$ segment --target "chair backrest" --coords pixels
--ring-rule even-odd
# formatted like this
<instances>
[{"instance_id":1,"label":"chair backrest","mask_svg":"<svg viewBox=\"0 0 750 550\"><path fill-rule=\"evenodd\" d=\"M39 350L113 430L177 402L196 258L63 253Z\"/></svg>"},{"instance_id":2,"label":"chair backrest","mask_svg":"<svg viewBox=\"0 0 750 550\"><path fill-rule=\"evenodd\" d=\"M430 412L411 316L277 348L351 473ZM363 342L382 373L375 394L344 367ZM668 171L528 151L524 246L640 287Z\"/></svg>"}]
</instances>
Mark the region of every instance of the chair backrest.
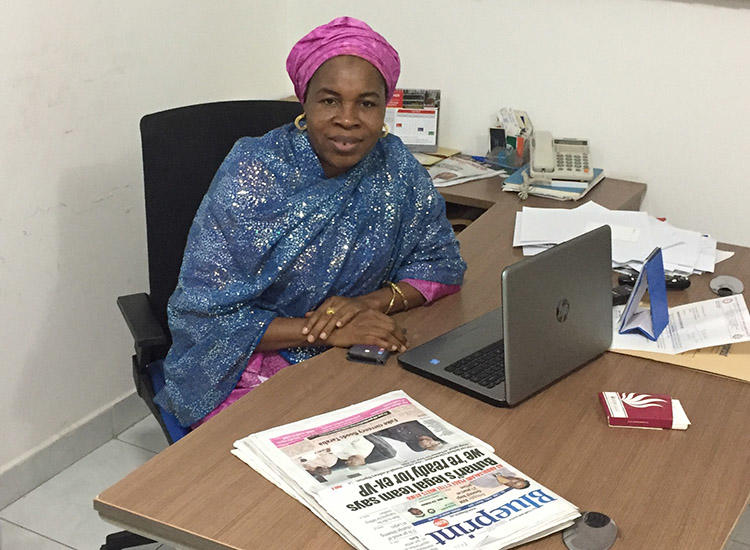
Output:
<instances>
[{"instance_id":1,"label":"chair backrest","mask_svg":"<svg viewBox=\"0 0 750 550\"><path fill-rule=\"evenodd\" d=\"M149 281L150 287L149 298L154 312L167 333L166 304L176 285L187 237L194 215L218 168L237 139L246 136L260 136L272 129L292 121L303 110L299 103L287 101L246 100L210 103L177 108L144 116L140 121L146 208Z\"/></svg>"}]
</instances>

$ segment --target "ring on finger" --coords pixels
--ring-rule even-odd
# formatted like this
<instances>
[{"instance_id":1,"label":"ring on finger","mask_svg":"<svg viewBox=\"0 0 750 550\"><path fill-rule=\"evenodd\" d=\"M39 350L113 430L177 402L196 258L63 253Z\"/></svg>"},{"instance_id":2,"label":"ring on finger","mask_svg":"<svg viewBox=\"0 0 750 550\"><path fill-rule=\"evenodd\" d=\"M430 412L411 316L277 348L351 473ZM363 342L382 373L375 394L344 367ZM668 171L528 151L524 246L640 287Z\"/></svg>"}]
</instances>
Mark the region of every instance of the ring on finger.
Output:
<instances>
[{"instance_id":1,"label":"ring on finger","mask_svg":"<svg viewBox=\"0 0 750 550\"><path fill-rule=\"evenodd\" d=\"M325 313L330 316L335 314L335 309L332 307L330 307L326 309Z\"/></svg>"}]
</instances>

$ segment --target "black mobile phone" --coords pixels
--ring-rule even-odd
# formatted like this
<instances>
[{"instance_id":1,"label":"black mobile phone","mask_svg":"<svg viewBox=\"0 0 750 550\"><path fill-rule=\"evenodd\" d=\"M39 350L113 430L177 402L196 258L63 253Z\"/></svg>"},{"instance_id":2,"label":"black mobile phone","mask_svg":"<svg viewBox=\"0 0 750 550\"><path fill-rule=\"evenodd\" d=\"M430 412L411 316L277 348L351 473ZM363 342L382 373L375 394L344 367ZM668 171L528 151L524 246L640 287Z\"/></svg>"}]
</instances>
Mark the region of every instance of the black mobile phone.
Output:
<instances>
[{"instance_id":1,"label":"black mobile phone","mask_svg":"<svg viewBox=\"0 0 750 550\"><path fill-rule=\"evenodd\" d=\"M347 360L372 364L384 364L391 353L384 348L376 346L362 345L352 345L347 352Z\"/></svg>"}]
</instances>

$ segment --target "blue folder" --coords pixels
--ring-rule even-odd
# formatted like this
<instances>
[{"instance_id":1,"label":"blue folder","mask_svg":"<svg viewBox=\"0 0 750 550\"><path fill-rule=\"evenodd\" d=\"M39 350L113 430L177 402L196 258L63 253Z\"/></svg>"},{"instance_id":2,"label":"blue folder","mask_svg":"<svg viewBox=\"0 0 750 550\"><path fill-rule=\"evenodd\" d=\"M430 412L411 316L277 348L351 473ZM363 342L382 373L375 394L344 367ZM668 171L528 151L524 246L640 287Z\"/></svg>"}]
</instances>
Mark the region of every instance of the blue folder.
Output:
<instances>
[{"instance_id":1,"label":"blue folder","mask_svg":"<svg viewBox=\"0 0 750 550\"><path fill-rule=\"evenodd\" d=\"M669 319L664 268L661 249L657 247L651 253L646 260L633 288L632 292L620 319L619 328L619 334L632 333L640 333L650 339L655 341L667 326ZM648 309L639 307L640 302L646 293L648 293L650 305Z\"/></svg>"}]
</instances>

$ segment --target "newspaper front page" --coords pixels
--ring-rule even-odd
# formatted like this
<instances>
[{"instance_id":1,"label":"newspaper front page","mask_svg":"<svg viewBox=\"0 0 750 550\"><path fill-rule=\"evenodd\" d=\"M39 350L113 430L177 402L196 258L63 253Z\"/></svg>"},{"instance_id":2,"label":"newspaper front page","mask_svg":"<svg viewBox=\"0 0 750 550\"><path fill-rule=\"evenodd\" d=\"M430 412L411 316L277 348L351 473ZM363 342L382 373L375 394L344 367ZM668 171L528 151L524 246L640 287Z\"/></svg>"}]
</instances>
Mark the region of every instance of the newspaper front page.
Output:
<instances>
[{"instance_id":1,"label":"newspaper front page","mask_svg":"<svg viewBox=\"0 0 750 550\"><path fill-rule=\"evenodd\" d=\"M476 160L469 156L459 154L442 160L428 167L427 170L432 180L435 187L445 187L498 175L508 175L504 169L494 168L485 163Z\"/></svg>"},{"instance_id":2,"label":"newspaper front page","mask_svg":"<svg viewBox=\"0 0 750 550\"><path fill-rule=\"evenodd\" d=\"M490 446L442 420L400 390L343 409L254 434L235 442L232 453L309 508L354 547L363 549L396 548L407 550L489 548L497 550L518 545L565 528L580 515L576 507L498 457Z\"/></svg>"}]
</instances>

